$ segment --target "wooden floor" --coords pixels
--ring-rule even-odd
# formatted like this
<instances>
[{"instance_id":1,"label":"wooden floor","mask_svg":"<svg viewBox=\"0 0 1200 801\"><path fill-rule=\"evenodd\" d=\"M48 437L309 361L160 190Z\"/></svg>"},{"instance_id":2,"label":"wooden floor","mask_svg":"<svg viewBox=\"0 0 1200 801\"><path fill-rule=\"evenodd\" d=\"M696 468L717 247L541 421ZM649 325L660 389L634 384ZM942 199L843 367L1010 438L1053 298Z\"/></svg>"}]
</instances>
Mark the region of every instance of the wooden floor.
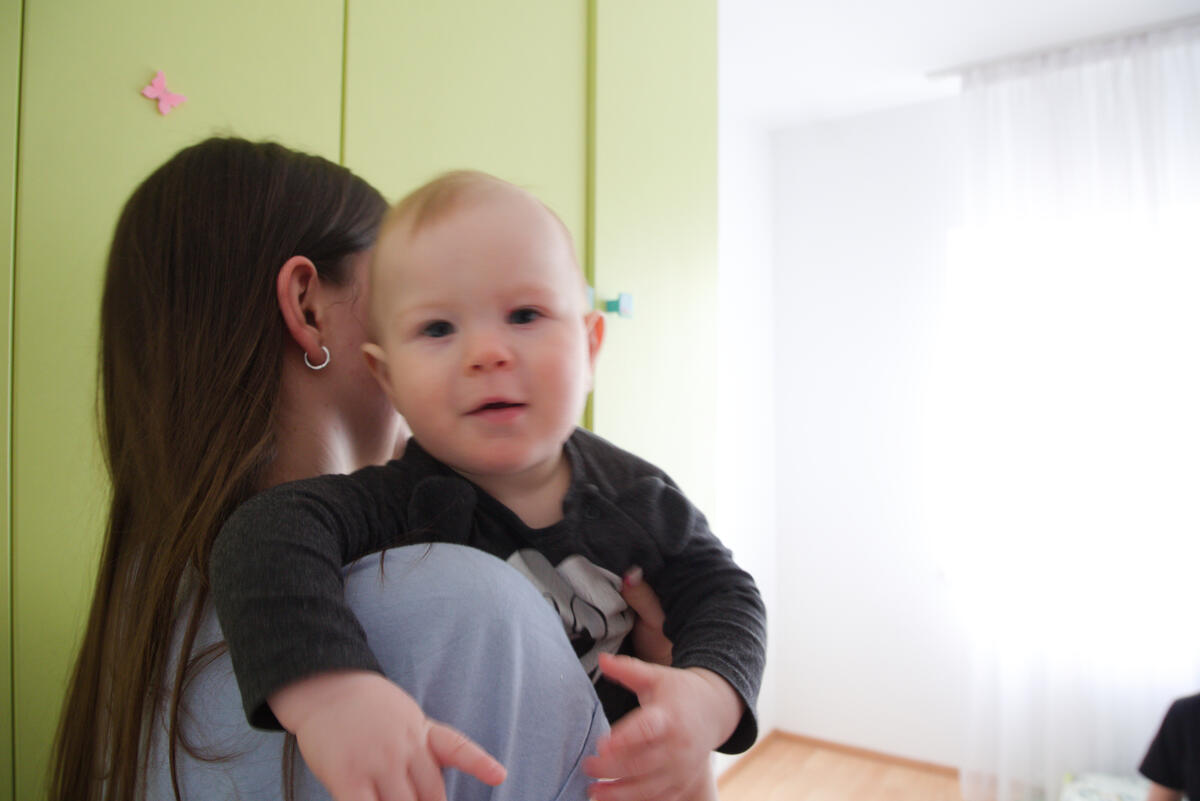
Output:
<instances>
[{"instance_id":1,"label":"wooden floor","mask_svg":"<svg viewBox=\"0 0 1200 801\"><path fill-rule=\"evenodd\" d=\"M879 755L773 731L741 760L726 771L718 782L720 801L961 801L957 777L953 770Z\"/></svg>"}]
</instances>

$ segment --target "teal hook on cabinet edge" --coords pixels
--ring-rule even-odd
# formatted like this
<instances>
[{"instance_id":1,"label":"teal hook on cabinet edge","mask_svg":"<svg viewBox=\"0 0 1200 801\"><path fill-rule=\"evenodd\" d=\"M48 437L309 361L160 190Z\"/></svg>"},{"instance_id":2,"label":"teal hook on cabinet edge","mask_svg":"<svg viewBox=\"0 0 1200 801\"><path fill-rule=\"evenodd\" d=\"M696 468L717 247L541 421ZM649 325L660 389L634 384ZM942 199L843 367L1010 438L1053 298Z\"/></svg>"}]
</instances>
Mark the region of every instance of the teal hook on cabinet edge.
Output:
<instances>
[{"instance_id":1,"label":"teal hook on cabinet edge","mask_svg":"<svg viewBox=\"0 0 1200 801\"><path fill-rule=\"evenodd\" d=\"M620 318L631 318L633 313L633 296L629 293L619 293L617 299L605 301L603 310L607 312L616 312Z\"/></svg>"},{"instance_id":2,"label":"teal hook on cabinet edge","mask_svg":"<svg viewBox=\"0 0 1200 801\"><path fill-rule=\"evenodd\" d=\"M623 318L631 318L633 313L633 298L631 293L620 292L615 300L604 300L596 304L594 287L588 286L588 304L594 308L609 313L614 313Z\"/></svg>"}]
</instances>

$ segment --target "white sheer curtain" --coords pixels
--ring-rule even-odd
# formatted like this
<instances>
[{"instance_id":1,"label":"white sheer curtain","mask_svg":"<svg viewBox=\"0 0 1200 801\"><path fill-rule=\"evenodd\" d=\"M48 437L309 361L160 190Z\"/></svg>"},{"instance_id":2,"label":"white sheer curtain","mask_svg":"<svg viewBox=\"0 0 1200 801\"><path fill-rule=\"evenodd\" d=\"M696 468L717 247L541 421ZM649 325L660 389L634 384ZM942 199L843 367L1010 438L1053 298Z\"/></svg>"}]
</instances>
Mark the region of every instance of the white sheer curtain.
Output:
<instances>
[{"instance_id":1,"label":"white sheer curtain","mask_svg":"<svg viewBox=\"0 0 1200 801\"><path fill-rule=\"evenodd\" d=\"M968 731L964 748L964 794L968 801L1056 799L1065 774L1092 771L1132 774L1171 697L1200 690L1200 234L1200 24L973 70L963 78L968 124L968 224L952 238L928 428L929 525L973 645Z\"/></svg>"}]
</instances>

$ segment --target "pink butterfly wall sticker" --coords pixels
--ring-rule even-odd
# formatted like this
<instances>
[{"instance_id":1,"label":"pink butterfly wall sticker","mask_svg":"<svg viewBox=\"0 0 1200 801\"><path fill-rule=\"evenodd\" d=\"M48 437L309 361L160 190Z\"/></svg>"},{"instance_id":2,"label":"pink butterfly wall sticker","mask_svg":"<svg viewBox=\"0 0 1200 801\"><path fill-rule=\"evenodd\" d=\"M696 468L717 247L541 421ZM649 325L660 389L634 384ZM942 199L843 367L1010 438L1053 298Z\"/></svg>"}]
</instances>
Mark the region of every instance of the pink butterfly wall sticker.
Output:
<instances>
[{"instance_id":1,"label":"pink butterfly wall sticker","mask_svg":"<svg viewBox=\"0 0 1200 801\"><path fill-rule=\"evenodd\" d=\"M166 115L175 107L185 102L187 98L183 95L172 93L167 90L165 77L163 71L159 70L149 85L142 89L141 94L147 98L157 100L157 107L160 114Z\"/></svg>"}]
</instances>

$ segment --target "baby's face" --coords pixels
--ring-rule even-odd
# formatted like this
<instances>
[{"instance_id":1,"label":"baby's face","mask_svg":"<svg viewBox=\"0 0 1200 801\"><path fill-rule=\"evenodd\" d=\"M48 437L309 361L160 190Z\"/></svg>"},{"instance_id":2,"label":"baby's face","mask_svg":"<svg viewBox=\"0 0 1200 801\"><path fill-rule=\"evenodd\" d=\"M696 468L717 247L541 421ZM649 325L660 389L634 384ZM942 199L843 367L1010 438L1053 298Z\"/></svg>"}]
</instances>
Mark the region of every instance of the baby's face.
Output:
<instances>
[{"instance_id":1,"label":"baby's face","mask_svg":"<svg viewBox=\"0 0 1200 801\"><path fill-rule=\"evenodd\" d=\"M565 230L535 199L507 189L473 199L411 236L402 226L385 232L378 243L372 288L376 331L384 369L376 372L417 439L431 454L468 477L517 474L557 464L563 444L579 420L591 383L592 369L600 338L595 312L585 312L582 280Z\"/></svg>"}]
</instances>

